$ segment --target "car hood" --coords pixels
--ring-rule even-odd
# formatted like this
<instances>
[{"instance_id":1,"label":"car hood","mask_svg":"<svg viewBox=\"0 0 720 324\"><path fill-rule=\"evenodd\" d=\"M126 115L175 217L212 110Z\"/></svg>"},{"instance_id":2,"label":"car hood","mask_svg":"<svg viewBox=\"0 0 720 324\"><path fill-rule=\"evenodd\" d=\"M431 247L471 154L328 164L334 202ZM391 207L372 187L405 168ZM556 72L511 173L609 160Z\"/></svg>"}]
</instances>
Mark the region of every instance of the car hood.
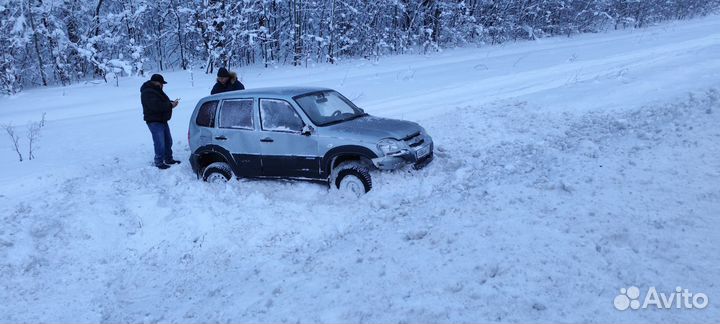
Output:
<instances>
[{"instance_id":1,"label":"car hood","mask_svg":"<svg viewBox=\"0 0 720 324\"><path fill-rule=\"evenodd\" d=\"M340 135L362 137L367 140L378 140L386 138L392 138L400 140L422 131L422 127L416 123L408 121L384 118L367 115L359 118L344 122L324 127L330 135L342 136Z\"/></svg>"}]
</instances>

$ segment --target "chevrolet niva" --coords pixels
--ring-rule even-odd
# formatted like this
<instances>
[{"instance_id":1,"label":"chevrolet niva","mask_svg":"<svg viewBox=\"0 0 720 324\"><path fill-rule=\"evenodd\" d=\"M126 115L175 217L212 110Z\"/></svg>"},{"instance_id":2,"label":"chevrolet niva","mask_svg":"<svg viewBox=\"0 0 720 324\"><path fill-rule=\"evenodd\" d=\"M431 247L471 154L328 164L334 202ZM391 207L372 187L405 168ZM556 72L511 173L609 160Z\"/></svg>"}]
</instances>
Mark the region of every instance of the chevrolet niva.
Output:
<instances>
[{"instance_id":1,"label":"chevrolet niva","mask_svg":"<svg viewBox=\"0 0 720 324\"><path fill-rule=\"evenodd\" d=\"M327 181L330 186L358 194L368 192L372 187L370 172L374 170L394 170L410 164L417 168L425 167L433 158L433 143L431 138L421 126L412 122L370 116L341 94L331 89L304 87L277 87L227 92L206 97L199 101L190 120L188 139L191 152L190 163L194 172L205 181L224 182L236 177L259 178L282 178L321 181Z\"/></svg>"}]
</instances>

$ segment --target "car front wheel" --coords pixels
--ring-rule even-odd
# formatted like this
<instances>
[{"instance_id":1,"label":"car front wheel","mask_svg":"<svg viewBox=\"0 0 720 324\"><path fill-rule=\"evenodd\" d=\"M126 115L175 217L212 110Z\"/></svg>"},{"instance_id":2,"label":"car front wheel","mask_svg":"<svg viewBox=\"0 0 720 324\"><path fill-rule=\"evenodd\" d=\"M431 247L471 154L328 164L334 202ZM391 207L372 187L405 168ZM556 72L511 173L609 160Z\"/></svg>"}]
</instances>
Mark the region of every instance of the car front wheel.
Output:
<instances>
[{"instance_id":1,"label":"car front wheel","mask_svg":"<svg viewBox=\"0 0 720 324\"><path fill-rule=\"evenodd\" d=\"M372 189L372 183L368 168L357 162L343 162L333 171L333 176L331 179L331 185L334 185L339 191L352 193L358 196L368 192Z\"/></svg>"},{"instance_id":2,"label":"car front wheel","mask_svg":"<svg viewBox=\"0 0 720 324\"><path fill-rule=\"evenodd\" d=\"M232 177L232 172L230 167L227 163L223 162L214 162L209 165L204 169L203 174L203 180L207 182L214 183L223 183L229 181Z\"/></svg>"}]
</instances>

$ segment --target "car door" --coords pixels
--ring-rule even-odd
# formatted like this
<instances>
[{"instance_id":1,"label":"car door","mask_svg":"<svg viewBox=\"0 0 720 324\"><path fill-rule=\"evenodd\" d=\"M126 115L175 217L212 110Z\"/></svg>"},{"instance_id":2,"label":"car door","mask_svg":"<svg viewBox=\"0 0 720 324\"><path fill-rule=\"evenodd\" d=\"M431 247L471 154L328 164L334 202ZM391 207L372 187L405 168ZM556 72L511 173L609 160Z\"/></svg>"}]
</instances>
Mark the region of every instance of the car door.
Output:
<instances>
[{"instance_id":1,"label":"car door","mask_svg":"<svg viewBox=\"0 0 720 324\"><path fill-rule=\"evenodd\" d=\"M189 143L193 152L199 147L209 144L213 144L213 135L215 131L215 124L217 113L217 108L220 102L216 100L204 102L199 108L193 125L190 126L188 137Z\"/></svg>"},{"instance_id":2,"label":"car door","mask_svg":"<svg viewBox=\"0 0 720 324\"><path fill-rule=\"evenodd\" d=\"M262 175L272 177L319 178L320 160L318 154L318 143L316 137L312 135L302 135L302 129L305 124L293 106L288 101L277 99L260 99L259 102L260 120L261 124L260 131L260 144L262 156Z\"/></svg>"},{"instance_id":3,"label":"car door","mask_svg":"<svg viewBox=\"0 0 720 324\"><path fill-rule=\"evenodd\" d=\"M256 99L250 98L239 98L237 99L227 99L222 101L219 112L218 121L218 127L214 139L216 144L227 149L231 154L238 168L236 172L238 176L249 177L261 176L261 156L260 145L255 116L257 115Z\"/></svg>"}]
</instances>

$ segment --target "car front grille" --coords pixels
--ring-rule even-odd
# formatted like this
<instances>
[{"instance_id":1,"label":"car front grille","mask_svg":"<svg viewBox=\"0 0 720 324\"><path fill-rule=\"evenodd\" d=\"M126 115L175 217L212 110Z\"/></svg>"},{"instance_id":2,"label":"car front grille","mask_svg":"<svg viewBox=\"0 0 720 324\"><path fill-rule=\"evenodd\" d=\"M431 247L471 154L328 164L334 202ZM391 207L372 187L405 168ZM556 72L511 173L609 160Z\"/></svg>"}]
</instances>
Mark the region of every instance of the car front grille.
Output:
<instances>
[{"instance_id":1,"label":"car front grille","mask_svg":"<svg viewBox=\"0 0 720 324\"><path fill-rule=\"evenodd\" d=\"M413 148L416 147L420 146L424 144L424 140L420 132L416 132L414 133L409 135L404 138L403 139L408 146Z\"/></svg>"}]
</instances>

